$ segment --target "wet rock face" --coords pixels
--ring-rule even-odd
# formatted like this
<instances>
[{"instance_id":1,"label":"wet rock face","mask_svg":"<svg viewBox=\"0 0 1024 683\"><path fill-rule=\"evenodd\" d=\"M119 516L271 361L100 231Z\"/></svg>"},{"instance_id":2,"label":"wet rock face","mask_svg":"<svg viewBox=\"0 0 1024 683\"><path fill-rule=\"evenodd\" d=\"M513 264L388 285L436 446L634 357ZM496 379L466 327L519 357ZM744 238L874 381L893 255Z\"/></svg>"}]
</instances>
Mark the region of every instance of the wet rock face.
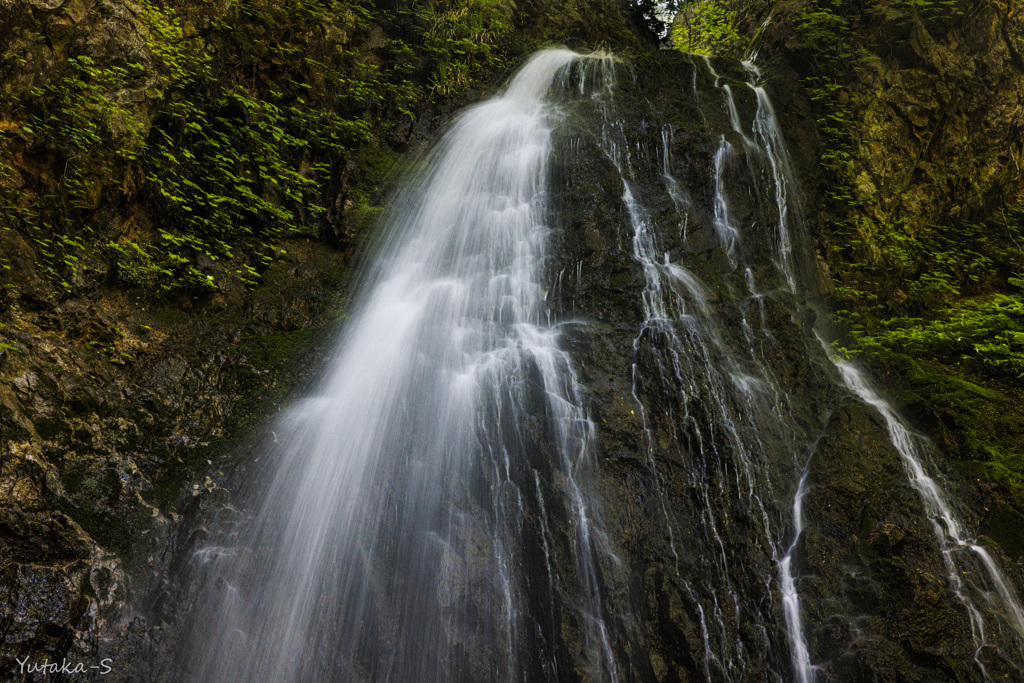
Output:
<instances>
[{"instance_id":1,"label":"wet rock face","mask_svg":"<svg viewBox=\"0 0 1024 683\"><path fill-rule=\"evenodd\" d=\"M692 270L707 288L710 304L728 318L722 321L728 344L737 343L745 301L743 275L728 262L714 230L714 157L724 135L733 136L722 96L702 62L695 65L680 55L665 55L664 62L622 71L616 83L610 119L573 110L583 120L567 131L554 156L555 215L561 223L562 268L556 302L562 313L578 321L565 335L576 358L599 435L598 462L606 528L621 566L604 565L606 582L619 584L607 609L622 642L632 642L633 651L618 652L632 680L691 680L709 676L709 658L735 651L733 644L741 640L757 655L710 664L733 675L741 665L756 679L789 669L784 633L758 629L765 580L773 573L768 549L751 540L762 537L761 524L730 483L726 468L739 465L720 419L714 387L699 385L707 368L697 356L709 352L710 340L697 331L679 347L664 328L645 324L648 281L634 244L636 225L623 198L626 183L654 229L658 256ZM747 197L751 182L733 183L736 224L750 224L759 207ZM603 130L629 150L631 174L615 168ZM662 174L667 153L671 174L685 193L685 205L674 203ZM734 140L738 151L728 175L741 175L746 166L742 139ZM716 609L732 611L742 604L744 619L725 618L721 630L713 622ZM783 312L778 302L768 302L771 318ZM800 344L800 327L784 330ZM719 566L719 553L727 555L730 569ZM769 513L777 519L785 514L781 505ZM776 463L793 465L788 452ZM750 121L749 100L740 100ZM715 599L731 602L716 608Z\"/></svg>"},{"instance_id":2,"label":"wet rock face","mask_svg":"<svg viewBox=\"0 0 1024 683\"><path fill-rule=\"evenodd\" d=\"M967 611L952 591L930 521L878 414L844 392L811 329L816 315L805 306L820 279L802 253L804 291L791 296L775 264L774 200L759 152L732 130L722 95L703 62L664 54L619 72L608 117L591 105L568 106L567 123L558 133L552 163L552 212L558 228L549 302L566 321L563 341L574 357L598 433L598 463L606 553L600 561L621 676L627 680L716 680L741 674L752 680L795 677L779 586L779 561L793 540L793 501L801 470L806 464L808 492L803 502L804 531L791 553L809 653L821 680L981 680ZM624 199L627 185L653 232L658 261L682 266L702 286L710 313L703 323L697 300L684 296L696 321L691 328L677 309L675 327L652 323L643 302L652 296L644 264L636 255L637 224ZM723 177L730 213L741 234L736 266L725 257L714 227L714 158L724 136L733 150ZM749 128L757 107L740 69L715 62L723 83L731 84L743 129ZM988 671L1013 671L1014 664L988 648L982 655ZM609 139L628 150L628 170L614 162ZM993 636L1014 652L1010 633ZM814 152L794 147L794 158L805 158ZM743 267L749 268L758 294L752 292ZM678 184L674 202L666 175Z\"/></svg>"},{"instance_id":3,"label":"wet rock face","mask_svg":"<svg viewBox=\"0 0 1024 683\"><path fill-rule=\"evenodd\" d=\"M339 254L316 244L289 243L290 259L273 266L263 287L240 298L215 297L186 308L172 303L139 302L116 290L102 290L89 299L41 300L35 310L22 306L6 324L16 327L15 343L0 356L0 480L5 494L0 509L0 619L4 625L0 669L17 672L17 659L96 663L104 657L114 658L114 680L138 675L161 622L173 619L173 606L161 597L173 547L181 551L198 538L195 534L173 535L175 523L197 498L214 498L216 474L232 457L224 436L241 434L316 366L315 357L300 351L316 347L316 331L332 316L343 268ZM306 359L307 369L292 365L298 356Z\"/></svg>"},{"instance_id":4,"label":"wet rock face","mask_svg":"<svg viewBox=\"0 0 1024 683\"><path fill-rule=\"evenodd\" d=\"M973 0L950 7L924 7L921 12L910 11L904 3L880 2L868 22L858 25L856 39L864 44L858 68L832 75L850 94L841 101L853 140L848 181L860 195L854 211L878 233L894 221L904 221L911 237L935 222L984 220L1017 184L1024 129L1020 92L1024 91L1024 27L1017 11L1001 2ZM794 17L810 3L798 0L779 4L779 10L762 35L762 56L774 55L782 91L799 90L801 79L813 74L817 57L794 26ZM809 124L801 133L809 137L825 136L810 120L807 101L799 96L778 98L777 106L791 119ZM809 191L824 190L826 177L818 172L820 154L800 162ZM747 20L763 22L765 8L751 6ZM823 237L828 235L829 225L821 227Z\"/></svg>"},{"instance_id":5,"label":"wet rock face","mask_svg":"<svg viewBox=\"0 0 1024 683\"><path fill-rule=\"evenodd\" d=\"M879 31L904 34L893 52L878 48L880 64L865 70L854 91L865 104L860 126L865 142L857 156L859 179L868 189L898 187L902 193L881 193L879 205L872 209L872 218L883 223L899 212L915 227L942 220L970 220L987 215L1006 190L1007 180L1019 175L1018 165L1024 126L1020 95L1024 86L1024 63L1021 59L1022 22L1006 17L996 3L973 3L969 15L953 29L916 20L904 29L885 25Z\"/></svg>"},{"instance_id":6,"label":"wet rock face","mask_svg":"<svg viewBox=\"0 0 1024 683\"><path fill-rule=\"evenodd\" d=\"M626 15L627 4L613 0L524 0L516 4L521 30L543 42L565 44L574 49L584 46L601 46L618 51L649 48L640 37Z\"/></svg>"},{"instance_id":7,"label":"wet rock face","mask_svg":"<svg viewBox=\"0 0 1024 683\"><path fill-rule=\"evenodd\" d=\"M812 467L814 481L805 503L812 520L799 545L802 603L806 614L811 651L829 663L826 680L854 680L880 672L913 680L973 680L981 674L971 662L975 652L967 613L948 588L946 572L926 515L876 415L863 406L848 401L837 406L822 437ZM865 642L863 633L879 633L878 641Z\"/></svg>"}]
</instances>

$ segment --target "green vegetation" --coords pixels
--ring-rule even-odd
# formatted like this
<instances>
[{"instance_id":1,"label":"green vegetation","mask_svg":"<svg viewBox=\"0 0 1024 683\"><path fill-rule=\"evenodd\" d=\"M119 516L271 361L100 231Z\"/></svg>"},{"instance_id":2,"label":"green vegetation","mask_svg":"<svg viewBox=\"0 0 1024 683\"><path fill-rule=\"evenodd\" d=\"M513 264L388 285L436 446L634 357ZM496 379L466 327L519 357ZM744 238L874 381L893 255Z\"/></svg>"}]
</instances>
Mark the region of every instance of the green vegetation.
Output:
<instances>
[{"instance_id":1,"label":"green vegetation","mask_svg":"<svg viewBox=\"0 0 1024 683\"><path fill-rule=\"evenodd\" d=\"M1024 432L1017 426L1024 410L1020 381L1024 376L1024 195L1021 191L983 220L955 218L928 223L900 203L881 208L877 189L858 172L865 166L860 138L870 135L860 127L869 99L877 96L858 84L857 74L887 53L894 36L923 27L935 37L956 29L966 4L939 0L897 0L863 3L846 0L811 0L791 18L800 56L806 60L804 84L814 104L824 147L822 155L832 251L829 261L836 287L833 303L836 318L848 332L843 342L847 352L860 355L902 387L901 406L942 433L948 448L963 460L954 464L962 477L1000 484L1007 498L1002 518L1019 519L1024 506ZM996 524L984 532L1011 551L1018 552L1024 547ZM913 200L912 174L901 185L887 190Z\"/></svg>"},{"instance_id":2,"label":"green vegetation","mask_svg":"<svg viewBox=\"0 0 1024 683\"><path fill-rule=\"evenodd\" d=\"M1024 252L1019 246L1024 240L1024 208L1020 200L999 212L994 219L982 224L962 222L955 227L927 226L915 236L908 235L903 225L887 227L868 244L876 253L871 262L852 262L840 271L850 285L838 290L839 318L845 323L852 341L852 348L884 359L889 353L908 354L1011 386L1024 377L1024 282ZM854 253L865 250L854 237L844 247ZM889 289L884 298L875 293Z\"/></svg>"},{"instance_id":3,"label":"green vegetation","mask_svg":"<svg viewBox=\"0 0 1024 683\"><path fill-rule=\"evenodd\" d=\"M449 96L462 92L483 69L500 63L512 39L514 0L456 0L452 2L427 5L424 13L428 23L424 36L425 49L434 57L437 65L430 79L430 90L433 95ZM415 16L418 10L414 9L410 13Z\"/></svg>"},{"instance_id":4,"label":"green vegetation","mask_svg":"<svg viewBox=\"0 0 1024 683\"><path fill-rule=\"evenodd\" d=\"M872 352L880 358L892 353L903 353L953 366L958 366L977 374L1005 380L1024 379L1024 298L1019 295L994 294L987 297L960 301L946 308L935 310L930 318L908 317L895 317L878 321L869 328L854 324L849 327L857 350Z\"/></svg>"},{"instance_id":5,"label":"green vegetation","mask_svg":"<svg viewBox=\"0 0 1024 683\"><path fill-rule=\"evenodd\" d=\"M681 8L670 31L672 44L675 48L694 54L711 54L738 55L745 43L737 29L737 12L727 0L696 0L687 3Z\"/></svg>"},{"instance_id":6,"label":"green vegetation","mask_svg":"<svg viewBox=\"0 0 1024 683\"><path fill-rule=\"evenodd\" d=\"M986 480L1002 485L1006 492L1004 500L1018 509L1024 509L1024 456L1019 449L1024 436L1024 410L1017 396L998 387L987 386L972 379L971 375L962 373L943 364L907 354L894 353L888 356L887 366L900 374L906 387L898 397L902 407L909 410L919 418L937 425L938 435L952 456L951 467L965 479Z\"/></svg>"},{"instance_id":7,"label":"green vegetation","mask_svg":"<svg viewBox=\"0 0 1024 683\"><path fill-rule=\"evenodd\" d=\"M860 94L849 89L853 73L877 57L867 48L872 35L866 24L883 20L897 23L918 19L951 22L961 14L957 3L920 0L873 3L866 9L845 0L813 0L793 17L793 27L812 66L804 84L818 108L818 126L825 143L821 162L827 173L826 193L831 204L833 239L833 274L838 283L836 295L837 318L844 322L850 334L850 351L869 352L878 360L893 352L933 360L996 380L1014 380L1024 375L1024 355L1019 272L1024 271L1024 253L1019 246L1024 237L1024 204L1021 196L983 224L961 221L948 225L912 225L902 218L880 223L869 209L878 201L874 188L861 186L856 177L855 118Z\"/></svg>"},{"instance_id":8,"label":"green vegetation","mask_svg":"<svg viewBox=\"0 0 1024 683\"><path fill-rule=\"evenodd\" d=\"M197 295L218 290L227 276L251 286L278 253L274 241L289 236L317 237L326 221L345 221L364 229L378 212L361 186L362 167L346 170L346 159L370 160L396 122L413 118L414 103L459 94L485 72L502 64L512 44L512 0L421 0L396 9L382 0L287 0L278 4L245 0L212 20L203 5L189 0L142 0L137 28L147 48L132 61L98 63L81 44L62 70L26 97L5 103L14 116L0 131L0 140L17 138L27 142L33 155L49 159L55 173L32 187L22 184L33 177L0 150L0 227L25 235L36 251L39 270L67 292L109 270L125 286L161 293ZM356 216L328 215L327 203L347 187ZM142 207L144 214L125 215L127 205Z\"/></svg>"},{"instance_id":9,"label":"green vegetation","mask_svg":"<svg viewBox=\"0 0 1024 683\"><path fill-rule=\"evenodd\" d=\"M854 20L840 12L842 0L812 0L793 17L793 27L800 40L800 47L809 54L814 63L811 74L804 78L804 84L812 101L820 105L817 121L820 134L825 138L825 148L822 157L822 164L837 180L832 183L828 193L832 200L848 204L854 204L875 201L870 194L858 190L848 179L853 169L853 152L851 135L853 108L856 104L856 96L852 95L846 85L855 70L864 67L873 56L862 43Z\"/></svg>"}]
</instances>

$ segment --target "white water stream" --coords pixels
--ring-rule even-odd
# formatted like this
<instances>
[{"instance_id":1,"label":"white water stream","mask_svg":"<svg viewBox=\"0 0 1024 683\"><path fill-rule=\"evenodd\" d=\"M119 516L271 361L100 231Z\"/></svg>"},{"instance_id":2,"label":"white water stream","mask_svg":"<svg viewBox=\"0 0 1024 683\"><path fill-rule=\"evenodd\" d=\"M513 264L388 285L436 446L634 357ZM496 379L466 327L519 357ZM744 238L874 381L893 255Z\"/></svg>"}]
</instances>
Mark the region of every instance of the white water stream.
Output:
<instances>
[{"instance_id":1,"label":"white water stream","mask_svg":"<svg viewBox=\"0 0 1024 683\"><path fill-rule=\"evenodd\" d=\"M529 440L542 437L554 462L535 465L560 472L559 505L574 530L572 550L580 585L573 587L587 661L595 677L616 680L617 670L603 617L593 556L593 508L581 484L591 466L595 428L583 409L574 370L545 314L543 273L549 233L546 198L550 134L559 112L545 97L579 55L566 50L548 50L530 59L501 96L465 112L423 163L425 174L398 199L381 253L319 390L290 410L277 429L276 473L250 526L240 540L242 559L222 568L224 589L196 637L192 678L204 681L277 681L352 675L368 670L392 680L447 681L461 664L448 656L451 640L482 638L499 642L510 680L521 678L517 654L534 626L519 613L525 599L520 538L524 495L537 495L542 513L547 508L530 468ZM455 636L452 610L474 602L488 613ZM391 648L364 645L367 623L379 620L393 630L377 637ZM525 432L537 410L547 416L543 436ZM471 585L481 570L491 573L484 585ZM313 661L327 651L326 665Z\"/></svg>"},{"instance_id":2,"label":"white water stream","mask_svg":"<svg viewBox=\"0 0 1024 683\"><path fill-rule=\"evenodd\" d=\"M909 482L918 494L932 525L947 573L947 579L954 594L963 605L969 616L973 638L978 649L974 660L987 678L981 655L982 648L991 645L986 635L986 618L976 604L978 596L997 607L994 612L1002 616L1018 644L1024 644L1024 613L1018 596L989 552L968 536L958 515L954 512L938 482L927 474L919 445L919 438L910 431L888 403L877 394L859 369L849 362L839 360L819 336L820 342L837 368L846 387L863 402L876 410L885 422L891 443L901 457ZM971 585L968 570L978 569L966 555L974 555L988 581L988 586Z\"/></svg>"},{"instance_id":3,"label":"white water stream","mask_svg":"<svg viewBox=\"0 0 1024 683\"><path fill-rule=\"evenodd\" d=\"M557 680L571 665L573 677L595 681L640 680L627 640L607 612L612 598L606 571L618 562L606 539L598 485L596 428L587 411L583 388L547 307L546 269L550 258L549 160L553 133L565 114L558 103L575 97L600 111L599 147L618 173L629 223L631 255L643 278L641 312L633 345L632 398L643 424L647 461L678 582L697 617L708 680L747 681L764 661L805 683L819 676L808 645L793 560L801 538L814 446L801 436L785 388L775 375L765 301L753 274L790 302L801 291L794 239L801 221L793 168L770 100L753 65L744 65L751 81L732 90L705 59L728 124L709 134L718 140L704 188L688 187L673 174L674 128L662 127L656 167L679 222L669 230L658 224L641 191L643 157L614 108L616 60L608 55L582 57L568 50L546 50L529 61L500 96L464 112L421 164L422 171L394 201L379 253L318 388L280 419L268 454L273 473L253 510L222 545L195 554L207 577L187 651L186 678L198 681L376 680L381 681ZM979 651L989 642L978 596L997 606L1011 628L1024 638L1024 612L990 553L970 540L935 480L927 475L914 436L853 366L833 359L847 389L879 413L935 528L953 591L968 610ZM720 284L704 278L664 245L670 232L687 249L695 198L710 198L707 218L730 269ZM730 187L730 167L741 154L767 208L772 259L761 270L751 255L753 226L738 221L741 188ZM686 495L697 505L699 529L680 529L669 503ZM740 524L758 571L740 565L730 527ZM667 489L666 457L685 468L686 493ZM984 591L961 578L968 552L990 584ZM757 105L753 119L744 123L735 97L749 86ZM641 357L652 359L665 401L644 384ZM673 446L656 443L655 419L678 426ZM570 666L555 650L567 632L575 644ZM776 452L782 458L781 482L769 476ZM701 567L707 575L685 575L685 566Z\"/></svg>"}]
</instances>

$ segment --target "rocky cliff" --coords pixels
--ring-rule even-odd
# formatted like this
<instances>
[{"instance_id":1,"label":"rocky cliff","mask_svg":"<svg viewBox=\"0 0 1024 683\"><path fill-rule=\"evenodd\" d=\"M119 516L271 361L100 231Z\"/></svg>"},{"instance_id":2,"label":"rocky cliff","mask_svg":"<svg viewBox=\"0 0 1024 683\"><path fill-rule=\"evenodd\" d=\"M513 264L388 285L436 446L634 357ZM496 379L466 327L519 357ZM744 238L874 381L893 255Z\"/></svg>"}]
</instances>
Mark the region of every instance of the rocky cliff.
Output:
<instances>
[{"instance_id":1,"label":"rocky cliff","mask_svg":"<svg viewBox=\"0 0 1024 683\"><path fill-rule=\"evenodd\" d=\"M951 587L943 546L937 542L930 509L908 481L906 466L878 412L845 389L815 335L830 328L819 302L829 281L823 271L819 217L801 221L797 188L791 188L793 236L798 285L788 292L779 250L778 196L756 130L764 110L748 83L752 75L735 63L662 53L634 63L632 81L619 79L610 121L591 118L566 131L557 195L564 236L560 267L576 274L561 279L557 300L564 315L588 322L566 334L592 401L599 437L602 493L617 560L603 567L604 580L614 585L616 627L633 639L635 650L622 653L630 680L728 680L735 678L799 680L782 602L765 589L801 522L788 505L801 495L804 527L791 552L810 659L820 680L981 680L977 656L993 675L1013 675L1020 661L1012 625L997 626L1000 648L978 647L968 609ZM781 78L769 88L792 118L782 118L797 165L816 155L814 136L799 137L809 102ZM741 227L733 258L722 255L722 197L729 220ZM1024 577L1020 566L1004 555L1001 559L1017 586ZM961 511L977 530L978 514L969 506ZM814 213L814 182L802 198ZM929 454L942 462L947 455L939 448ZM658 317L667 313L680 322L675 326Z\"/></svg>"},{"instance_id":2,"label":"rocky cliff","mask_svg":"<svg viewBox=\"0 0 1024 683\"><path fill-rule=\"evenodd\" d=\"M318 341L344 314L352 258L374 217L400 154L430 139L455 109L498 86L522 53L541 40L604 41L617 47L642 46L619 3L527 4L513 15L513 3L438 2L406 8L387 2L121 2L25 0L0 4L0 398L0 443L5 491L0 534L3 670L18 671L17 658L86 661L109 655L121 662L113 675L126 679L146 670L147 651L159 645L159 624L174 618L161 595L172 560L195 540L179 523L200 500L217 499L220 474L244 448L244 436L317 367Z\"/></svg>"},{"instance_id":3,"label":"rocky cliff","mask_svg":"<svg viewBox=\"0 0 1024 683\"><path fill-rule=\"evenodd\" d=\"M975 513L987 538L1016 560L1023 549L1017 530L1021 512L1019 455L1022 451L1020 274L1023 266L1021 208L1022 88L1021 34L1024 24L1019 4L992 2L857 3L783 2L738 12L748 24L762 27L752 45L786 77L777 79L789 134L817 140L798 161L805 183L824 285L846 346L886 377L905 413L941 447L940 466Z\"/></svg>"},{"instance_id":4,"label":"rocky cliff","mask_svg":"<svg viewBox=\"0 0 1024 683\"><path fill-rule=\"evenodd\" d=\"M876 414L838 388L825 356L812 351L814 310L837 309L850 346L885 379L900 407L934 443L934 464L1017 586L1023 585L1022 488L1021 307L1022 25L1020 6L1010 3L820 3L797 0L750 5L735 26L759 51L803 191L806 299L783 293L758 298L714 247L714 189L706 183L723 135L735 150L746 149L723 110L697 101L722 95L703 60L670 53L642 58L620 82L616 100L626 140L637 148L639 198L658 225L686 226L689 235L659 233L659 248L712 286L708 299L729 309L721 356L749 346L741 322L757 320L758 359L784 386L792 426L763 435L764 476L778 496L760 508L731 482L747 457L742 446L725 448L720 462L696 459L693 443L728 437L715 420L715 387L666 375L666 333L643 328L646 279L631 245L636 227L623 202L623 175L593 132L608 123L582 113L564 137L556 200L565 230L556 273L577 271L551 299L558 314L593 321L587 330L567 333L600 428L603 495L620 564L603 567L619 616L614 627L638 646L623 654L631 677L643 680L792 676L781 604L731 616L718 599L764 605L766 579L787 542L800 465L809 461L808 523L795 557L812 661L831 662L834 680L869 678L927 680L977 678L970 619L950 592L932 529ZM399 157L430 139L454 110L496 88L524 53L546 40L643 52L647 47L617 2L422 3L409 10L387 2L207 3L13 0L0 5L0 450L5 491L0 524L1 667L15 671L18 657L115 658L120 679L168 678L183 597L168 586L188 579L187 557L203 537L204 519L230 508L230 487L245 476L248 433L317 367L320 335L344 315L351 260L371 227ZM734 169L737 222L766 224L764 189ZM714 61L736 92L740 120L751 125L757 108L738 63ZM770 412L774 401L754 391L749 405L729 397L727 412L741 422ZM773 248L762 233L746 255L767 292ZM664 188L660 153L695 207L688 214ZM1013 672L1012 661L987 651L991 672ZM684 580L694 570L712 577L704 588Z\"/></svg>"}]
</instances>

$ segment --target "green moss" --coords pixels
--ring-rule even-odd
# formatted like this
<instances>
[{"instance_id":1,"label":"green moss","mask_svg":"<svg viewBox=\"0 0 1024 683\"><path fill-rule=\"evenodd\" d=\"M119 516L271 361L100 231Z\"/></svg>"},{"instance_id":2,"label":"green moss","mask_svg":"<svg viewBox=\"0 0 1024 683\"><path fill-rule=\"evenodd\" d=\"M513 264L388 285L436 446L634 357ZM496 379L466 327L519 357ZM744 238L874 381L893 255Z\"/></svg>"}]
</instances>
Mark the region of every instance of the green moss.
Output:
<instances>
[{"instance_id":1,"label":"green moss","mask_svg":"<svg viewBox=\"0 0 1024 683\"><path fill-rule=\"evenodd\" d=\"M259 431L276 403L284 399L295 383L295 374L305 351L309 349L322 332L322 327L285 332L277 332L251 338L242 342L238 351L247 362L240 364L225 380L224 393L232 396L231 413L223 425L224 433L237 435L233 438L215 437L177 453L167 452L161 456L162 465L158 473L150 480L153 487L146 496L148 502L162 509L173 508L178 502L184 486L189 482L201 478L202 474L223 463L239 450L236 446L238 435Z\"/></svg>"},{"instance_id":2,"label":"green moss","mask_svg":"<svg viewBox=\"0 0 1024 683\"><path fill-rule=\"evenodd\" d=\"M952 374L944 367L935 363L919 359L906 354L896 354L891 357L890 366L901 371L910 386L901 396L902 403L909 403L914 400L934 401L939 402L958 412L968 411L1003 399L999 391L982 386L975 382Z\"/></svg>"},{"instance_id":3,"label":"green moss","mask_svg":"<svg viewBox=\"0 0 1024 683\"><path fill-rule=\"evenodd\" d=\"M358 192L352 194L352 203L347 212L347 216L352 233L358 237L368 234L377 223L384 211L384 207L378 204L373 204L366 194Z\"/></svg>"},{"instance_id":4,"label":"green moss","mask_svg":"<svg viewBox=\"0 0 1024 683\"><path fill-rule=\"evenodd\" d=\"M396 173L403 157L388 148L375 145L363 145L353 155L353 160L359 168L368 186L375 189L379 188Z\"/></svg>"},{"instance_id":5,"label":"green moss","mask_svg":"<svg viewBox=\"0 0 1024 683\"><path fill-rule=\"evenodd\" d=\"M626 287L633 281L633 274L627 273L614 275L610 278L610 283L613 288L618 289Z\"/></svg>"},{"instance_id":6,"label":"green moss","mask_svg":"<svg viewBox=\"0 0 1024 683\"><path fill-rule=\"evenodd\" d=\"M265 419L266 415L272 412L274 405L284 399L295 383L297 371L304 352L313 347L315 341L323 332L323 327L293 331L273 333L243 341L239 350L248 361L231 374L227 381L226 391L236 396L231 413L226 425L227 430L233 433L246 430Z\"/></svg>"},{"instance_id":7,"label":"green moss","mask_svg":"<svg viewBox=\"0 0 1024 683\"><path fill-rule=\"evenodd\" d=\"M668 122L679 131L699 133L703 132L704 128L700 111L695 108L692 99L679 97L675 97L669 100L669 109L671 116Z\"/></svg>"},{"instance_id":8,"label":"green moss","mask_svg":"<svg viewBox=\"0 0 1024 683\"><path fill-rule=\"evenodd\" d=\"M997 501L991 505L980 529L981 533L996 543L1008 555L1012 558L1017 559L1024 553L1024 515L1017 509L1001 501Z\"/></svg>"},{"instance_id":9,"label":"green moss","mask_svg":"<svg viewBox=\"0 0 1024 683\"><path fill-rule=\"evenodd\" d=\"M1024 515L1024 398L1018 389L992 382L984 383L976 376L964 376L943 364L899 354L889 357L884 367L898 376L903 387L897 398L899 408L921 419L935 422L939 436L945 440L946 450L954 456L953 470L963 479L997 484L1006 494L1007 503Z\"/></svg>"},{"instance_id":10,"label":"green moss","mask_svg":"<svg viewBox=\"0 0 1024 683\"><path fill-rule=\"evenodd\" d=\"M265 335L244 342L243 349L250 362L260 370L280 370L296 360L302 351L308 348L317 335L322 331L319 327L311 329L303 329L287 332L278 332Z\"/></svg>"},{"instance_id":11,"label":"green moss","mask_svg":"<svg viewBox=\"0 0 1024 683\"><path fill-rule=\"evenodd\" d=\"M129 504L128 510L122 507L108 508L102 498L109 495L111 501L116 505L120 482L113 468L100 472L82 472L64 475L63 479L73 500L59 498L54 501L54 507L77 523L102 546L116 553L122 558L130 562L137 560L146 550L138 541L139 532L150 527L151 519L147 510Z\"/></svg>"}]
</instances>

